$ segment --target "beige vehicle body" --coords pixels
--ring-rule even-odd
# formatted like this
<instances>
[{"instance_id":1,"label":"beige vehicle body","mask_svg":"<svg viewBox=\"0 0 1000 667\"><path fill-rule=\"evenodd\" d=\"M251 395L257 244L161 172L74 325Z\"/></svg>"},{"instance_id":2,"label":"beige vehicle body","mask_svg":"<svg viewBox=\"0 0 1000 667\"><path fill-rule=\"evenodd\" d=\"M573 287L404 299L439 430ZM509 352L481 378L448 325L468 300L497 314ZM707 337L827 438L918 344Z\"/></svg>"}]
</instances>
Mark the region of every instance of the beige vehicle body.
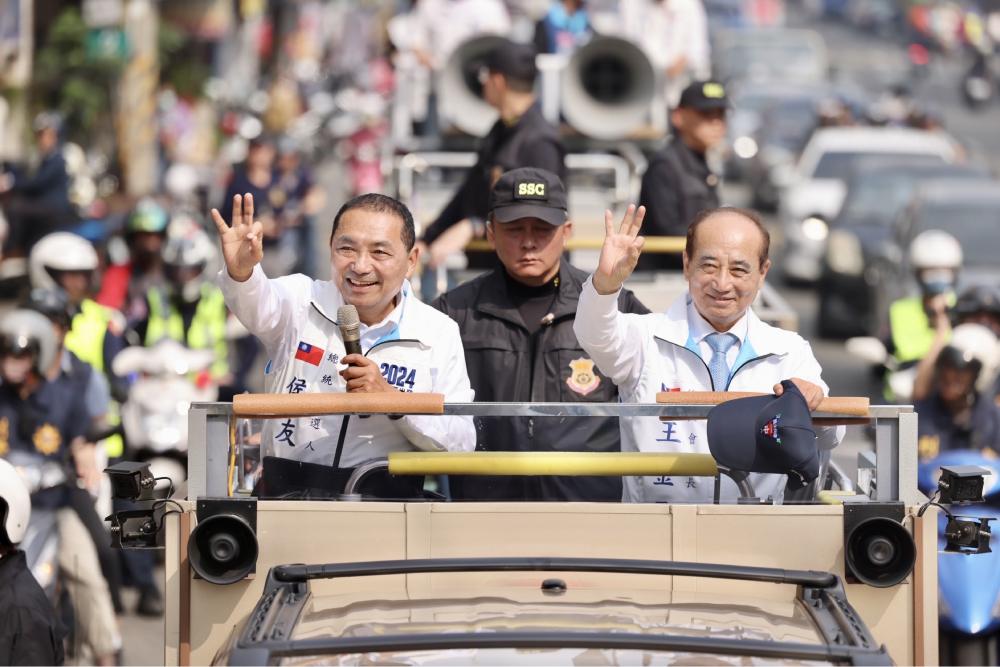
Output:
<instances>
[{"instance_id":1,"label":"beige vehicle body","mask_svg":"<svg viewBox=\"0 0 1000 667\"><path fill-rule=\"evenodd\" d=\"M188 549L200 499L230 495L227 491L239 485L237 425L231 404L197 404L190 411L191 452L188 489L174 495L183 513L166 515L166 665L227 663L233 638L240 636L265 592L271 568L291 564L335 564L426 559L569 558L618 559L778 568L845 575L844 506L836 504L772 505L692 505L584 503L511 503L254 501L258 552L254 573L229 585L215 585L193 574ZM271 639L292 640L353 636L379 639L413 632L426 634L511 632L522 629L651 633L821 645L827 642L804 606L802 585L699 576L673 576L621 571L444 571L312 579L297 615L287 624L263 604L252 622L259 625L266 614ZM843 587L865 635L886 648L896 665L937 663L937 535L934 509L917 518L922 498L916 490L916 415L908 408L872 406L867 417L875 422L879 467L874 473L872 499L897 501L904 506L903 526L916 539L916 566L901 584L885 588L847 582ZM496 647L423 651L368 650L352 654L285 657L280 664L672 664L692 660L697 664L773 664L782 660L748 656L594 647L531 649ZM628 409L692 419L705 414L707 405L597 406L584 407L605 415ZM444 408L467 413L493 405L495 414L523 414L524 404L471 404ZM534 404L530 409L545 415L568 409L562 404ZM565 592L541 590L543 581L561 579ZM836 418L832 413L813 413L815 417Z\"/></svg>"}]
</instances>

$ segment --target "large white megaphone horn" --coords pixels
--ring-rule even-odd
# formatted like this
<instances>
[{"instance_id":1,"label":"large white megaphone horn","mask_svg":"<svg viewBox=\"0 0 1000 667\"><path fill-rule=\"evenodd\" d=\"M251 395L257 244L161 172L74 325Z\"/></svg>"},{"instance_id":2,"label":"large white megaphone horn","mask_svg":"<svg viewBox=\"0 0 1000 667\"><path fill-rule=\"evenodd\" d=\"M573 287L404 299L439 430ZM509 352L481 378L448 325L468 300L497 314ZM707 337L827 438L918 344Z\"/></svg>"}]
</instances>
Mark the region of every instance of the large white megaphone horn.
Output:
<instances>
[{"instance_id":1,"label":"large white megaphone horn","mask_svg":"<svg viewBox=\"0 0 1000 667\"><path fill-rule=\"evenodd\" d=\"M478 70L477 63L483 60L487 54L502 38L495 35L485 35L468 40L457 48L450 57L438 80L437 88L438 100L438 112L443 119L462 131L475 136L485 136L499 117L498 111L483 101L481 86L478 80Z\"/></svg>"},{"instance_id":2,"label":"large white megaphone horn","mask_svg":"<svg viewBox=\"0 0 1000 667\"><path fill-rule=\"evenodd\" d=\"M612 37L595 37L573 56L563 74L561 92L561 104L563 116L578 131L593 138L610 140L624 138L648 122L655 89L655 76L652 64L640 48L625 40Z\"/></svg>"}]
</instances>

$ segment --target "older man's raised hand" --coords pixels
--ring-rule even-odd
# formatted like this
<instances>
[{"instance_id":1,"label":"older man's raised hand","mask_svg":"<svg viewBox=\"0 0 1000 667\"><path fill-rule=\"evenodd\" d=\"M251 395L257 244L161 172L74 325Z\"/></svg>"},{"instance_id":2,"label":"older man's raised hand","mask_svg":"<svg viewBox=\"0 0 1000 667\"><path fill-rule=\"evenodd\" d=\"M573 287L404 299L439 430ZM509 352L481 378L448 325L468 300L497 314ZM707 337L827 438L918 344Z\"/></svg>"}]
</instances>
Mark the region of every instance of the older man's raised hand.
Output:
<instances>
[{"instance_id":1,"label":"older man's raised hand","mask_svg":"<svg viewBox=\"0 0 1000 667\"><path fill-rule=\"evenodd\" d=\"M232 226L228 226L217 209L212 209L212 215L220 233L224 258L229 275L238 282L244 282L251 276L253 269L263 259L263 249L262 245L263 229L262 223L253 219L254 210L252 194L247 194L244 198L239 195L234 197Z\"/></svg>"},{"instance_id":2,"label":"older man's raised hand","mask_svg":"<svg viewBox=\"0 0 1000 667\"><path fill-rule=\"evenodd\" d=\"M640 206L637 211L635 205L630 205L627 210L620 226L618 233L614 232L613 220L611 211L605 211L606 236L601 253L598 267L593 276L593 284L598 294L607 295L617 292L636 267L645 239L638 235L646 209Z\"/></svg>"}]
</instances>

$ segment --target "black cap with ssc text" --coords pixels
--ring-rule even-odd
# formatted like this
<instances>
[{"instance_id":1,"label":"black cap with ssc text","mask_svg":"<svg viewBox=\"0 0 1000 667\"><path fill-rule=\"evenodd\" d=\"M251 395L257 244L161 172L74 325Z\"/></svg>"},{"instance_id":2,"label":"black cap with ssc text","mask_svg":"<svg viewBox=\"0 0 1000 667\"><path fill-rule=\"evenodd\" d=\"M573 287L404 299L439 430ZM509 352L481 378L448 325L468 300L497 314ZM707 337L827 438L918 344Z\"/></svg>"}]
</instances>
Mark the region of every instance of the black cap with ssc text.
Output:
<instances>
[{"instance_id":1,"label":"black cap with ssc text","mask_svg":"<svg viewBox=\"0 0 1000 667\"><path fill-rule=\"evenodd\" d=\"M688 86L682 93L676 108L693 108L700 111L707 111L721 109L725 110L730 108L727 92L723 84L715 81L696 81Z\"/></svg>"},{"instance_id":2,"label":"black cap with ssc text","mask_svg":"<svg viewBox=\"0 0 1000 667\"><path fill-rule=\"evenodd\" d=\"M525 218L537 218L559 227L567 221L567 195L565 187L560 178L555 174L546 170L532 167L525 167L505 172L497 181L489 194L488 207L498 223L506 223Z\"/></svg>"},{"instance_id":3,"label":"black cap with ssc text","mask_svg":"<svg viewBox=\"0 0 1000 667\"><path fill-rule=\"evenodd\" d=\"M816 479L819 473L818 446L807 401L798 388L790 379L781 382L784 390L781 396L769 395L732 400L719 404L708 413L707 433L710 452L719 464L737 470L748 472L788 474L791 489L801 488Z\"/></svg>"}]
</instances>

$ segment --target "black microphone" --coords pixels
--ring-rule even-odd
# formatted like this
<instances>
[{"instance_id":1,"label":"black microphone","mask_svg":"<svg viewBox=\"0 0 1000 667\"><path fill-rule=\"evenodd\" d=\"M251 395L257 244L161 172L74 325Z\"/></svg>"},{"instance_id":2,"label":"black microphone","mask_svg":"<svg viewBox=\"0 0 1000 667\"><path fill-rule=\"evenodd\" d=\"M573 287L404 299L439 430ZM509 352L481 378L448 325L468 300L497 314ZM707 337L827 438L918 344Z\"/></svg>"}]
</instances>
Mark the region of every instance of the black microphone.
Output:
<instances>
[{"instance_id":1,"label":"black microphone","mask_svg":"<svg viewBox=\"0 0 1000 667\"><path fill-rule=\"evenodd\" d=\"M352 305L345 305L338 308L337 317L338 321L337 324L341 331L344 343L346 355L357 354L362 354L362 350L360 342L360 320L356 307Z\"/></svg>"}]
</instances>

